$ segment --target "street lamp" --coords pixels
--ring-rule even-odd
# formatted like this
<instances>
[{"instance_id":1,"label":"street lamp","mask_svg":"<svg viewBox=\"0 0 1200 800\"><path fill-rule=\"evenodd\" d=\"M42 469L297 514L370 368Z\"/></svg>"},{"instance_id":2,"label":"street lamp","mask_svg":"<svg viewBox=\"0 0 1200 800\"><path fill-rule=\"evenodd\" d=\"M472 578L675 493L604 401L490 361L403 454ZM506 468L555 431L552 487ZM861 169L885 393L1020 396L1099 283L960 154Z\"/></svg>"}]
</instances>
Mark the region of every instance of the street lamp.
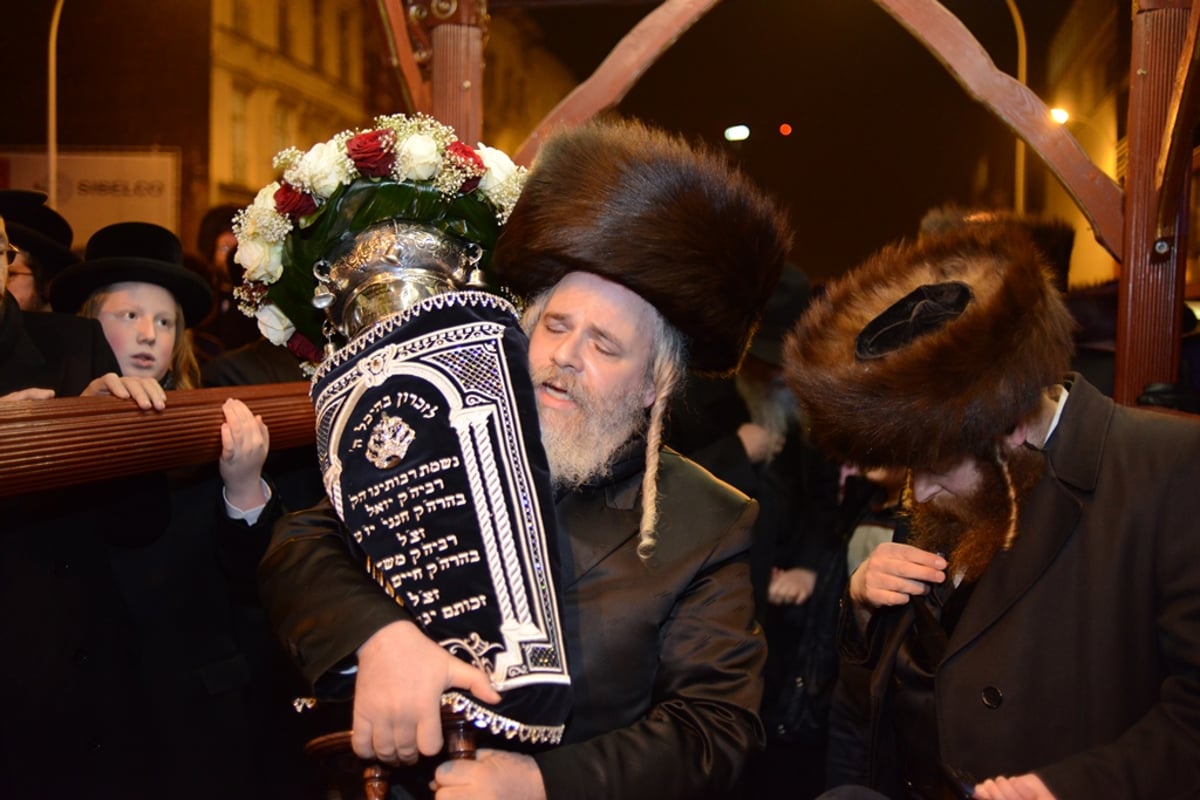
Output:
<instances>
[{"instance_id":1,"label":"street lamp","mask_svg":"<svg viewBox=\"0 0 1200 800\"><path fill-rule=\"evenodd\" d=\"M1024 87L1027 83L1027 55L1025 30L1021 16L1014 0L1006 0L1006 4L1012 17L1017 39L1017 80ZM1016 140L1015 153L1014 178L1014 209L1016 213L1021 214L1025 211L1025 142L1019 135Z\"/></svg>"},{"instance_id":2,"label":"street lamp","mask_svg":"<svg viewBox=\"0 0 1200 800\"><path fill-rule=\"evenodd\" d=\"M47 147L48 167L47 204L52 208L56 207L57 182L57 36L64 0L56 0L51 19L48 48L47 99Z\"/></svg>"},{"instance_id":3,"label":"street lamp","mask_svg":"<svg viewBox=\"0 0 1200 800\"><path fill-rule=\"evenodd\" d=\"M1067 128L1077 137L1080 132L1089 131L1092 138L1102 139L1107 143L1112 141L1112 135L1102 120L1096 119L1083 114L1074 113L1061 106L1056 106L1049 109L1049 115L1052 121L1063 127Z\"/></svg>"}]
</instances>

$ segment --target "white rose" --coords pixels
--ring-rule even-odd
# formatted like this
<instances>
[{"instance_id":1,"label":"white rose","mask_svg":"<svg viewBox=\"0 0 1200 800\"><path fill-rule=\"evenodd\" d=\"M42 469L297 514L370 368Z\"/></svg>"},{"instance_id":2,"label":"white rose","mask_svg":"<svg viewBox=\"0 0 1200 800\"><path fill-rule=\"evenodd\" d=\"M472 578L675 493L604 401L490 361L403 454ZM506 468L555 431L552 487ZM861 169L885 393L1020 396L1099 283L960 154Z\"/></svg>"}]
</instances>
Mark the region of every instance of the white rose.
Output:
<instances>
[{"instance_id":1,"label":"white rose","mask_svg":"<svg viewBox=\"0 0 1200 800\"><path fill-rule=\"evenodd\" d=\"M274 181L261 189L256 196L252 207L274 211L276 210L274 198L274 195L280 187L279 181Z\"/></svg>"},{"instance_id":2,"label":"white rose","mask_svg":"<svg viewBox=\"0 0 1200 800\"><path fill-rule=\"evenodd\" d=\"M258 327L263 336L276 345L286 345L290 338L295 332L295 327L287 317L273 304L267 304L258 309L256 315Z\"/></svg>"},{"instance_id":3,"label":"white rose","mask_svg":"<svg viewBox=\"0 0 1200 800\"><path fill-rule=\"evenodd\" d=\"M422 134L415 134L405 139L397 151L398 163L403 165L404 171L403 179L414 180L427 180L433 177L438 171L441 161L437 143L433 138Z\"/></svg>"},{"instance_id":4,"label":"white rose","mask_svg":"<svg viewBox=\"0 0 1200 800\"><path fill-rule=\"evenodd\" d=\"M282 242L293 227L290 219L272 209L264 208L252 205L244 210L238 217L235 223L235 232L240 243L255 239L260 239L266 242Z\"/></svg>"},{"instance_id":5,"label":"white rose","mask_svg":"<svg viewBox=\"0 0 1200 800\"><path fill-rule=\"evenodd\" d=\"M244 268L246 279L265 283L273 283L278 280L282 272L282 243L269 243L258 237L245 237L239 240L234 260Z\"/></svg>"},{"instance_id":6,"label":"white rose","mask_svg":"<svg viewBox=\"0 0 1200 800\"><path fill-rule=\"evenodd\" d=\"M297 180L292 182L308 188L314 193L328 198L342 183L348 182L349 176L346 170L347 159L341 149L328 142L323 142L315 145L304 154L296 168Z\"/></svg>"},{"instance_id":7,"label":"white rose","mask_svg":"<svg viewBox=\"0 0 1200 800\"><path fill-rule=\"evenodd\" d=\"M508 182L517 171L517 167L507 154L500 150L480 144L476 149L484 164L486 170L480 181L478 189L487 196Z\"/></svg>"}]
</instances>

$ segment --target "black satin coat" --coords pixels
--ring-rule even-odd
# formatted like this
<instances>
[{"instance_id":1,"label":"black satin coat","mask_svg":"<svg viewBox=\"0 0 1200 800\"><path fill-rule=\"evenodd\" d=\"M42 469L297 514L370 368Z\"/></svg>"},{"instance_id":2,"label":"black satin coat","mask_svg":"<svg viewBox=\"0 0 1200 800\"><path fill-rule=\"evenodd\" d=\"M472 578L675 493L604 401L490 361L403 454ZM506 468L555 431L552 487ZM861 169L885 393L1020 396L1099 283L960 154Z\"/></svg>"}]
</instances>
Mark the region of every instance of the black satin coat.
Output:
<instances>
[{"instance_id":1,"label":"black satin coat","mask_svg":"<svg viewBox=\"0 0 1200 800\"><path fill-rule=\"evenodd\" d=\"M746 555L757 505L673 451L663 450L658 479L660 520L655 566L643 566L636 553L640 515L641 449L636 447L632 457L618 464L611 481L558 498L564 631L575 701L561 747L535 754L550 800L600 798L697 798L721 795L731 787L751 749L763 746L763 731L757 716L766 643L756 623ZM260 589L270 618L303 672L320 690L329 670L345 660L379 628L406 615L347 555L328 504L284 519L260 568Z\"/></svg>"},{"instance_id":2,"label":"black satin coat","mask_svg":"<svg viewBox=\"0 0 1200 800\"><path fill-rule=\"evenodd\" d=\"M4 292L0 299L3 303L3 313L0 317L0 395L27 388L52 388L58 397L79 396L92 380L108 372L120 374L120 368L98 321L52 312L22 312L11 294Z\"/></svg>"},{"instance_id":3,"label":"black satin coat","mask_svg":"<svg viewBox=\"0 0 1200 800\"><path fill-rule=\"evenodd\" d=\"M109 546L138 546L158 535L167 519L161 480L138 476L0 498L0 650L8 657L0 659L0 796L27 798L123 797L135 800L162 790L144 756L153 736L142 712L142 691L135 678L136 654L132 626L109 565ZM21 312L10 294L5 293L0 328L0 395L28 387L52 388L58 397L78 396L95 377L120 370L98 322L61 314ZM96 477L103 477L102 465L95 466Z\"/></svg>"}]
</instances>

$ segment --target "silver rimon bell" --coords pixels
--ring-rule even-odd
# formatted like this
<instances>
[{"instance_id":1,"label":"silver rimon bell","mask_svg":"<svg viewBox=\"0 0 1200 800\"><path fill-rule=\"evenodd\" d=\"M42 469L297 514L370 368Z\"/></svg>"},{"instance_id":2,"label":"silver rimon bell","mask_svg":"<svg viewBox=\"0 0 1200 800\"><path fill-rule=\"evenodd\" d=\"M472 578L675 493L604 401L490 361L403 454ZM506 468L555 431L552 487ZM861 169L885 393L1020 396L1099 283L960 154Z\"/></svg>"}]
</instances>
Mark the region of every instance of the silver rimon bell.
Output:
<instances>
[{"instance_id":1,"label":"silver rimon bell","mask_svg":"<svg viewBox=\"0 0 1200 800\"><path fill-rule=\"evenodd\" d=\"M318 283L312 302L315 307L324 309L334 329L348 339L386 318L404 311L422 300L437 294L469 288L478 288L484 285L482 273L478 266L483 251L478 245L454 238L430 226L389 219L366 228L313 266Z\"/></svg>"}]
</instances>

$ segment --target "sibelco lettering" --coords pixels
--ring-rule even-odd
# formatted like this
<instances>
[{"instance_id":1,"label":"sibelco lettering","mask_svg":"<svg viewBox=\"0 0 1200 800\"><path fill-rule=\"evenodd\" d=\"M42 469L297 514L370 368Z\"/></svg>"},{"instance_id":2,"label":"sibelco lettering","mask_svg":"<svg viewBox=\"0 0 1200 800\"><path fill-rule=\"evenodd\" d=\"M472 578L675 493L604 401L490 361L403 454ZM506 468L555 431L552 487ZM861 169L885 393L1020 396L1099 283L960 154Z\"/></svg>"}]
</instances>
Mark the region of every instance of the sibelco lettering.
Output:
<instances>
[{"instance_id":1,"label":"sibelco lettering","mask_svg":"<svg viewBox=\"0 0 1200 800\"><path fill-rule=\"evenodd\" d=\"M136 180L132 181L119 179L104 180L94 179L85 179L78 182L76 188L79 195L83 196L136 197L160 197L164 195L166 190L165 185L162 181L154 180Z\"/></svg>"}]
</instances>

